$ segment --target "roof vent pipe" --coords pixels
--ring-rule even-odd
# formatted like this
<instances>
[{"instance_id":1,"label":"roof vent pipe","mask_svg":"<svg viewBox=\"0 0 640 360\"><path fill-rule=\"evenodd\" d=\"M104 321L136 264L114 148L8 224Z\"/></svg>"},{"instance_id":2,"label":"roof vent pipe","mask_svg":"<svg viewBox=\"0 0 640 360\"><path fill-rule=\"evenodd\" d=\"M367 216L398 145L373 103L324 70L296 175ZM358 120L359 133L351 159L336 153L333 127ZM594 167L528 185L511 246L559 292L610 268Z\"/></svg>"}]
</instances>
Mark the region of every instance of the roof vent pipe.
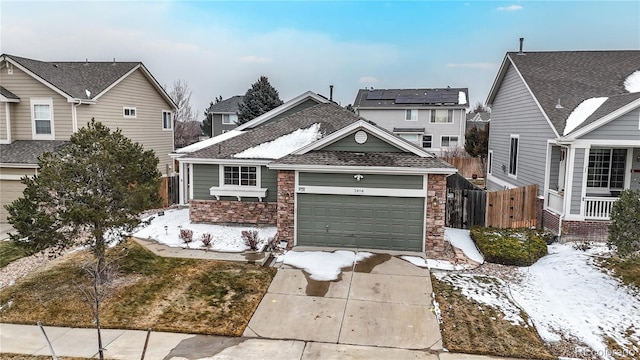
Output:
<instances>
[{"instance_id":1,"label":"roof vent pipe","mask_svg":"<svg viewBox=\"0 0 640 360\"><path fill-rule=\"evenodd\" d=\"M330 88L329 99L331 101L333 101L333 87L335 86L331 85L328 87Z\"/></svg>"},{"instance_id":2,"label":"roof vent pipe","mask_svg":"<svg viewBox=\"0 0 640 360\"><path fill-rule=\"evenodd\" d=\"M520 42L519 49L519 53L517 53L521 55L525 53L523 53L523 48L524 38L522 37L520 38L519 39L519 44Z\"/></svg>"}]
</instances>

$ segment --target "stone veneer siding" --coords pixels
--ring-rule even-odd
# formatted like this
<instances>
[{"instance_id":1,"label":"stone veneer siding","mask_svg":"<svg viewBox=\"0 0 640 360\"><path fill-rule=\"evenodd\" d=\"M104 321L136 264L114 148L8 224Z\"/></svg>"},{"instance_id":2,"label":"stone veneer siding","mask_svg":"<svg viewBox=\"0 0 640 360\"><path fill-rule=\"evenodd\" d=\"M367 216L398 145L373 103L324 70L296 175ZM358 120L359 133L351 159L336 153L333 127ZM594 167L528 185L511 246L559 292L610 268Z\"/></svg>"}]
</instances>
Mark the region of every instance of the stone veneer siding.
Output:
<instances>
[{"instance_id":1,"label":"stone veneer siding","mask_svg":"<svg viewBox=\"0 0 640 360\"><path fill-rule=\"evenodd\" d=\"M277 200L277 234L279 241L286 241L288 244L287 248L289 249L293 247L294 243L295 227L294 228L295 218L295 171L289 171L279 170L277 178L278 187Z\"/></svg>"},{"instance_id":2,"label":"stone veneer siding","mask_svg":"<svg viewBox=\"0 0 640 360\"><path fill-rule=\"evenodd\" d=\"M442 174L428 174L428 182L427 196L426 200L427 204L426 215L426 237L425 244L426 254L441 257L445 254L446 250L444 238L445 222L446 188L446 175ZM434 196L437 200L437 204L434 204Z\"/></svg>"},{"instance_id":3,"label":"stone veneer siding","mask_svg":"<svg viewBox=\"0 0 640 360\"><path fill-rule=\"evenodd\" d=\"M239 201L217 200L190 200L190 220L194 223L224 223L243 224L266 225L276 225L277 221L277 203Z\"/></svg>"}]
</instances>

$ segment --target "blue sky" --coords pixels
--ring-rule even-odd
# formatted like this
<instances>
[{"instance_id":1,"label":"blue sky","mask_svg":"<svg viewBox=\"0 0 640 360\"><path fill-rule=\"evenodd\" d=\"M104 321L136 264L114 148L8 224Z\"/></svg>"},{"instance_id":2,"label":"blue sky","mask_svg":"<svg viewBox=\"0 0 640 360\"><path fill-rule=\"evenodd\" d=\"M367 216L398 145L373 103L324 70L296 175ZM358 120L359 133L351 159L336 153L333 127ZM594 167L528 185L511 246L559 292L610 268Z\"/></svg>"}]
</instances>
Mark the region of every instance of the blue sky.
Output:
<instances>
[{"instance_id":1,"label":"blue sky","mask_svg":"<svg viewBox=\"0 0 640 360\"><path fill-rule=\"evenodd\" d=\"M640 49L640 1L319 1L253 2L199 1L21 2L3 0L0 6L0 52L43 60L92 61L142 61L162 84L171 85L177 78L187 81L192 91L192 105L200 115L205 106L217 95L226 97L243 93L261 75L267 75L285 101L307 90L327 95L329 84L335 85L334 98L343 105L352 103L359 88L469 87L471 104L484 101L506 52L518 50L518 37L525 37L525 51L633 49Z\"/></svg>"}]
</instances>

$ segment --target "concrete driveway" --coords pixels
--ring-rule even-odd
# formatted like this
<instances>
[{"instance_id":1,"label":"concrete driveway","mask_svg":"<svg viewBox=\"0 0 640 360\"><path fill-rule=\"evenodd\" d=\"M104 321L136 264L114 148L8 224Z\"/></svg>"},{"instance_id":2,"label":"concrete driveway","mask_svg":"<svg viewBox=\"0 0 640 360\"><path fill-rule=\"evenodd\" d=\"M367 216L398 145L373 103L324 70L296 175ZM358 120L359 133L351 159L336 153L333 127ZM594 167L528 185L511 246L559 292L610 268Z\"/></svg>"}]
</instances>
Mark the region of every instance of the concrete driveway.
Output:
<instances>
[{"instance_id":1,"label":"concrete driveway","mask_svg":"<svg viewBox=\"0 0 640 360\"><path fill-rule=\"evenodd\" d=\"M281 267L245 331L244 336L278 339L286 339L354 345L368 345L393 348L441 350L442 344L438 323L432 307L432 288L428 270L413 265L401 259L384 254L378 254L341 273L340 280L329 282L313 281L301 270L285 266Z\"/></svg>"}]
</instances>

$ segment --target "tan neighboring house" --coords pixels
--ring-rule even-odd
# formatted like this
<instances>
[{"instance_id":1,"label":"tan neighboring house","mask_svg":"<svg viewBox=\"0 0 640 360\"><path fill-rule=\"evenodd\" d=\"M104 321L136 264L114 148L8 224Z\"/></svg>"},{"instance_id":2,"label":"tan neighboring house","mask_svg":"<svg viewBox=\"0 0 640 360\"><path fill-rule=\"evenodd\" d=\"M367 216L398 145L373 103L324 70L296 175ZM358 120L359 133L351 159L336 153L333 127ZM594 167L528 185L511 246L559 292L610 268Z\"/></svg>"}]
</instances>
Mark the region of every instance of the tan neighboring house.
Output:
<instances>
[{"instance_id":1,"label":"tan neighboring house","mask_svg":"<svg viewBox=\"0 0 640 360\"><path fill-rule=\"evenodd\" d=\"M177 107L158 82L141 62L46 62L4 54L0 58L0 222L7 221L7 213L3 205L10 203L22 195L23 186L20 182L21 176L38 174L37 157L46 151L54 151L70 139L71 135L94 118L114 130L118 127L125 136L143 145L144 149L153 149L159 159L159 170L165 176L172 172L172 161L168 154L174 150L173 117Z\"/></svg>"}]
</instances>

